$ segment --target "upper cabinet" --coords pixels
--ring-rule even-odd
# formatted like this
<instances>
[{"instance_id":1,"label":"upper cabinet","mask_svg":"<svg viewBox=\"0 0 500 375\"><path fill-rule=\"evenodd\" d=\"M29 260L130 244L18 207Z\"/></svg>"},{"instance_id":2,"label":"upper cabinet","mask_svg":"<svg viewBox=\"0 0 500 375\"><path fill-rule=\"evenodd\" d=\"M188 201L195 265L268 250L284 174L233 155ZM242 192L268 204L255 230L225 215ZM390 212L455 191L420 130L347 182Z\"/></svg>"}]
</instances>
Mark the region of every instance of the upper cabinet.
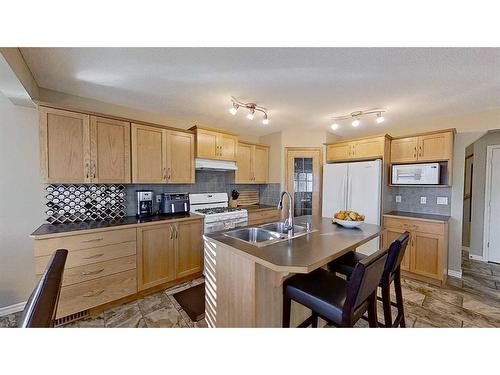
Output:
<instances>
[{"instance_id":1,"label":"upper cabinet","mask_svg":"<svg viewBox=\"0 0 500 375\"><path fill-rule=\"evenodd\" d=\"M189 129L194 131L196 135L196 157L198 158L219 160L236 161L237 148L238 140L237 135L227 132L213 129L203 128L196 126Z\"/></svg>"},{"instance_id":2,"label":"upper cabinet","mask_svg":"<svg viewBox=\"0 0 500 375\"><path fill-rule=\"evenodd\" d=\"M343 142L339 142L327 144L327 161L330 162L352 160L352 159L359 160L376 158L385 156L386 145L389 140L389 136L385 135L383 136L379 136Z\"/></svg>"},{"instance_id":3,"label":"upper cabinet","mask_svg":"<svg viewBox=\"0 0 500 375\"><path fill-rule=\"evenodd\" d=\"M41 171L44 182L51 183L130 183L130 124L126 122L97 117L79 113L40 106L39 110Z\"/></svg>"},{"instance_id":4,"label":"upper cabinet","mask_svg":"<svg viewBox=\"0 0 500 375\"><path fill-rule=\"evenodd\" d=\"M391 142L391 163L433 162L442 161L447 161L452 159L453 145L453 140L454 132L451 130L440 132L436 132L409 137L393 139Z\"/></svg>"},{"instance_id":5,"label":"upper cabinet","mask_svg":"<svg viewBox=\"0 0 500 375\"><path fill-rule=\"evenodd\" d=\"M235 183L268 183L269 167L268 169L269 161L269 147L264 145L254 144L243 142L238 142L236 163L238 168L235 173Z\"/></svg>"},{"instance_id":6,"label":"upper cabinet","mask_svg":"<svg viewBox=\"0 0 500 375\"><path fill-rule=\"evenodd\" d=\"M132 124L132 183L194 183L195 179L194 162L194 136L193 134L180 131L176 131L154 126L138 124Z\"/></svg>"}]
</instances>

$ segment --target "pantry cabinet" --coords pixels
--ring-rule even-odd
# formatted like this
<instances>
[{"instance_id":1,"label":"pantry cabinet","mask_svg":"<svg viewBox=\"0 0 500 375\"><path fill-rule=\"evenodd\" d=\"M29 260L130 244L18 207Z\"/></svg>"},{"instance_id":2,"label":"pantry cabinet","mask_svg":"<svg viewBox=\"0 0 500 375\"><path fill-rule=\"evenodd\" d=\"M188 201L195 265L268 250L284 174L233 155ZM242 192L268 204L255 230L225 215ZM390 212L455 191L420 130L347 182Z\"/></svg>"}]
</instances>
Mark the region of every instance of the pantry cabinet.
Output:
<instances>
[{"instance_id":1,"label":"pantry cabinet","mask_svg":"<svg viewBox=\"0 0 500 375\"><path fill-rule=\"evenodd\" d=\"M269 167L269 147L264 145L254 144L239 141L238 143L236 163L238 168L235 174L235 183L243 183L247 184L258 183L268 183Z\"/></svg>"},{"instance_id":2,"label":"pantry cabinet","mask_svg":"<svg viewBox=\"0 0 500 375\"><path fill-rule=\"evenodd\" d=\"M359 139L346 142L340 142L330 143L326 145L327 149L327 162L345 161L352 160L365 160L385 157L386 144L389 140L388 135Z\"/></svg>"},{"instance_id":3,"label":"pantry cabinet","mask_svg":"<svg viewBox=\"0 0 500 375\"><path fill-rule=\"evenodd\" d=\"M447 131L435 132L417 135L415 136L391 139L391 163L433 162L442 161L447 161L452 159L453 145L453 140L454 132L448 129Z\"/></svg>"},{"instance_id":4,"label":"pantry cabinet","mask_svg":"<svg viewBox=\"0 0 500 375\"><path fill-rule=\"evenodd\" d=\"M198 158L219 160L236 161L238 139L236 134L231 133L215 129L204 128L197 126L195 126L189 129L196 133L196 157Z\"/></svg>"},{"instance_id":5,"label":"pantry cabinet","mask_svg":"<svg viewBox=\"0 0 500 375\"><path fill-rule=\"evenodd\" d=\"M194 163L194 135L190 133L176 131L154 126L138 124L132 124L132 183L194 183L195 178Z\"/></svg>"}]
</instances>

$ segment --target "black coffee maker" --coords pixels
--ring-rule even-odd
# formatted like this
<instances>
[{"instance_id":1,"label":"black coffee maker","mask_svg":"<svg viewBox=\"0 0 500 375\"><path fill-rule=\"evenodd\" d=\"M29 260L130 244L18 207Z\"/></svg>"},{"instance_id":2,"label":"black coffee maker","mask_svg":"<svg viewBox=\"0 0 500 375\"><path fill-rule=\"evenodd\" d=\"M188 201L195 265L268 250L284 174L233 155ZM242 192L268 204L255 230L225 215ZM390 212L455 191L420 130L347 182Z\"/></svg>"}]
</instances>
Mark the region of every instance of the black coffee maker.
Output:
<instances>
[{"instance_id":1,"label":"black coffee maker","mask_svg":"<svg viewBox=\"0 0 500 375\"><path fill-rule=\"evenodd\" d=\"M137 206L137 211L136 216L139 218L151 216L153 215L153 190L136 190Z\"/></svg>"}]
</instances>

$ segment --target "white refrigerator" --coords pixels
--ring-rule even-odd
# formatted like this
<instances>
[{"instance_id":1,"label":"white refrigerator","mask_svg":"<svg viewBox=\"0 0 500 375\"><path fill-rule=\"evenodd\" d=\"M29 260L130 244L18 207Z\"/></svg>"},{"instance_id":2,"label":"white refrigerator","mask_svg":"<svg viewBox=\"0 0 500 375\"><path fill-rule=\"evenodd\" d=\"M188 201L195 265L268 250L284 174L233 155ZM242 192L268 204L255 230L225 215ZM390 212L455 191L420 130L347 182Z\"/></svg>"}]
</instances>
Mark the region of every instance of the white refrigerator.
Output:
<instances>
[{"instance_id":1,"label":"white refrigerator","mask_svg":"<svg viewBox=\"0 0 500 375\"><path fill-rule=\"evenodd\" d=\"M353 210L365 215L365 223L380 225L381 211L382 161L378 159L373 161L345 163L325 164L323 170L323 176L322 213L323 217L333 218L334 213L343 210ZM365 254L369 254L379 249L379 239L378 237L356 249Z\"/></svg>"}]
</instances>

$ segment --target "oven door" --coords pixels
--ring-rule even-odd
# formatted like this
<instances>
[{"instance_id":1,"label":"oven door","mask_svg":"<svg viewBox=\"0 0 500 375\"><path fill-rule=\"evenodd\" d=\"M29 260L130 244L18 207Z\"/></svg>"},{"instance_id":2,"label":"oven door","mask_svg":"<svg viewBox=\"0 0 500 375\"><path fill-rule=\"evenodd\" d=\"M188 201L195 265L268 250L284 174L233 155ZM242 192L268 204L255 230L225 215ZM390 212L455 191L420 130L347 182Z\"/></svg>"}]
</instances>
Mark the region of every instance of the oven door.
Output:
<instances>
[{"instance_id":1,"label":"oven door","mask_svg":"<svg viewBox=\"0 0 500 375\"><path fill-rule=\"evenodd\" d=\"M248 225L248 217L243 218L227 219L226 220L208 223L205 223L204 229L204 233L211 233L235 228L244 226Z\"/></svg>"}]
</instances>

